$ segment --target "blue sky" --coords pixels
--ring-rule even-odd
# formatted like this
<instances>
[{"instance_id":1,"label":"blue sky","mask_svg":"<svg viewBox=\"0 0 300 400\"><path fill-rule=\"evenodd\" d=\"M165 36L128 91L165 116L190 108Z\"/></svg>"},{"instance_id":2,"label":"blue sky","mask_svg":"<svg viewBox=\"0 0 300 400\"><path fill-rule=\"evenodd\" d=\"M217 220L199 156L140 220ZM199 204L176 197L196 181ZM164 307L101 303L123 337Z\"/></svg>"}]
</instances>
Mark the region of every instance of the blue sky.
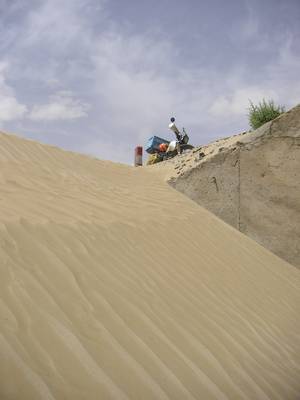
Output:
<instances>
[{"instance_id":1,"label":"blue sky","mask_svg":"<svg viewBox=\"0 0 300 400\"><path fill-rule=\"evenodd\" d=\"M171 116L175 115L180 129L183 125L189 134L191 143L197 145L205 144L217 138L239 133L249 129L247 115L248 99L258 103L264 97L290 108L300 103L300 0L221 0L199 1L96 0L0 0L0 129L48 144L118 162L132 164L135 145L143 145L153 133L171 140L172 134L167 127Z\"/></svg>"}]
</instances>

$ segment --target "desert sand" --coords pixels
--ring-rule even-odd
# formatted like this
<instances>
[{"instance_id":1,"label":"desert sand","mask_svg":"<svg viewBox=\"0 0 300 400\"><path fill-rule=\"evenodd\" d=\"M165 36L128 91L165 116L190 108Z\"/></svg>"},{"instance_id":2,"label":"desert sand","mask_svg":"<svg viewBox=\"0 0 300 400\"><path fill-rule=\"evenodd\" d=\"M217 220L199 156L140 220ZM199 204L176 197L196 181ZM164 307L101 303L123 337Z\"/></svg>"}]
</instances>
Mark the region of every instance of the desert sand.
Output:
<instances>
[{"instance_id":1,"label":"desert sand","mask_svg":"<svg viewBox=\"0 0 300 400\"><path fill-rule=\"evenodd\" d=\"M192 152L146 168L161 175L173 187L216 215L220 218L274 253L300 269L300 181L299 177L300 165L300 104L254 131L245 132L218 140L208 144L196 147Z\"/></svg>"},{"instance_id":2,"label":"desert sand","mask_svg":"<svg viewBox=\"0 0 300 400\"><path fill-rule=\"evenodd\" d=\"M165 183L163 179L146 168L138 168L102 161L10 135L0 134L0 400L153 399L209 399L225 400L242 399L261 400L274 399L295 400L300 398L300 271L264 248Z\"/></svg>"}]
</instances>

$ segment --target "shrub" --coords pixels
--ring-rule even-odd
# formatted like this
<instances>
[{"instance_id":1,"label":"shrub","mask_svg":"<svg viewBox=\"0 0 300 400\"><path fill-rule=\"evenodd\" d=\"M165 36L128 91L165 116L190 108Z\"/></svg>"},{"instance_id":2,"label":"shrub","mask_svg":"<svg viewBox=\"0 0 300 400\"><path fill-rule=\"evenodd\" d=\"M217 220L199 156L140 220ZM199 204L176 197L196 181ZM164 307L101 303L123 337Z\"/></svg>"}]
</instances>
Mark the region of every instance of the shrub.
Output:
<instances>
[{"instance_id":1,"label":"shrub","mask_svg":"<svg viewBox=\"0 0 300 400\"><path fill-rule=\"evenodd\" d=\"M285 112L285 108L282 106L275 106L273 99L267 102L264 98L258 105L254 105L252 101L249 99L250 104L248 118L249 116L249 123L252 129L257 129L265 123L274 119L284 112Z\"/></svg>"}]
</instances>

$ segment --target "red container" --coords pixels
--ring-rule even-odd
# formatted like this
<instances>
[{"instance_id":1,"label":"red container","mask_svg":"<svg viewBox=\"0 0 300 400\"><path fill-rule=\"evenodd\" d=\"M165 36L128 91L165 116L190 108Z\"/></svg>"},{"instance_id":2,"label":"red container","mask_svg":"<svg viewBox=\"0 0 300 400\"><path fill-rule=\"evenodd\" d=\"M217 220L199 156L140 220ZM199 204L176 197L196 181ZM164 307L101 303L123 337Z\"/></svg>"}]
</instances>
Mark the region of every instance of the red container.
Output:
<instances>
[{"instance_id":1,"label":"red container","mask_svg":"<svg viewBox=\"0 0 300 400\"><path fill-rule=\"evenodd\" d=\"M142 162L143 148L142 146L137 146L135 149L135 160L134 165L137 166L142 166L143 164Z\"/></svg>"}]
</instances>

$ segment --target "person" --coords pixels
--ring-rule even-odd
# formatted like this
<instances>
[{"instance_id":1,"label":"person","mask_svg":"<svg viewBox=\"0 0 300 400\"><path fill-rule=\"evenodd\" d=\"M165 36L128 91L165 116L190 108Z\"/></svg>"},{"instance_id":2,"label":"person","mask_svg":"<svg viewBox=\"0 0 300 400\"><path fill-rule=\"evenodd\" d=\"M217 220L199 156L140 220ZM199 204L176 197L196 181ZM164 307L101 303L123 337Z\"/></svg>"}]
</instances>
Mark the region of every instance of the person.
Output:
<instances>
[{"instance_id":1,"label":"person","mask_svg":"<svg viewBox=\"0 0 300 400\"><path fill-rule=\"evenodd\" d=\"M178 129L175 124L175 119L173 116L171 119L171 124L169 124L169 128L175 133L176 137L178 143L181 144L183 143L183 139L184 137Z\"/></svg>"}]
</instances>

